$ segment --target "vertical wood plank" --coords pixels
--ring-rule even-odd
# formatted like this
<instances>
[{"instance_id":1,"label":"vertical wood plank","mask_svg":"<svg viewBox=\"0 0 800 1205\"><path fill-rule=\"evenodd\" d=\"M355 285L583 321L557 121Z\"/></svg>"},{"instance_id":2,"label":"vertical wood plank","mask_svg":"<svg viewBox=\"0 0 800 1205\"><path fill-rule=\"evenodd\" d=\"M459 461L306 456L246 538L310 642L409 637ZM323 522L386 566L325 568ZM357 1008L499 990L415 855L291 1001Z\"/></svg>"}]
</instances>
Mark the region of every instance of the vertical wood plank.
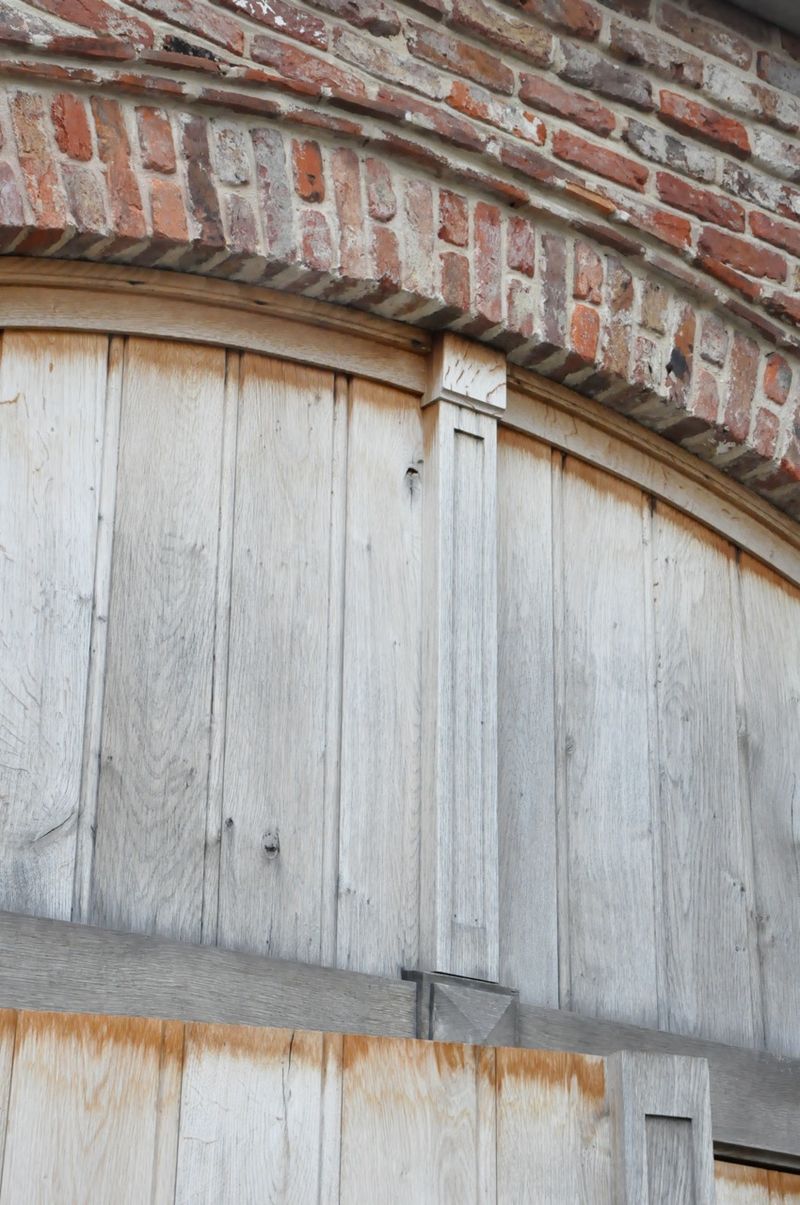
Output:
<instances>
[{"instance_id":1,"label":"vertical wood plank","mask_svg":"<svg viewBox=\"0 0 800 1205\"><path fill-rule=\"evenodd\" d=\"M642 515L645 503L640 491L570 458L563 474L564 674L564 728L557 736L565 751L565 797L568 855L570 994L567 1006L580 1012L643 1025L657 1024L657 1008L646 662L646 643Z\"/></svg>"},{"instance_id":2,"label":"vertical wood plank","mask_svg":"<svg viewBox=\"0 0 800 1205\"><path fill-rule=\"evenodd\" d=\"M649 1205L685 1205L696 1201L692 1145L691 1122L683 1118L654 1116L647 1119L645 1127L646 1154L648 1177L647 1187Z\"/></svg>"},{"instance_id":3,"label":"vertical wood plank","mask_svg":"<svg viewBox=\"0 0 800 1205\"><path fill-rule=\"evenodd\" d=\"M248 355L243 358L237 460L220 899L219 940L223 945L273 956L316 962L320 957L321 912L333 903L322 899L328 622L333 402L333 375L279 361Z\"/></svg>"},{"instance_id":4,"label":"vertical wood plank","mask_svg":"<svg viewBox=\"0 0 800 1205\"><path fill-rule=\"evenodd\" d=\"M769 1172L763 1169L716 1160L715 1168L716 1205L771 1205L769 1186Z\"/></svg>"},{"instance_id":5,"label":"vertical wood plank","mask_svg":"<svg viewBox=\"0 0 800 1205\"><path fill-rule=\"evenodd\" d=\"M418 1205L438 1205L442 1202L474 1202L485 1199L479 1196L477 1082L479 1063L478 1048L427 1042L402 1042L388 1039L344 1037L342 1127L341 1201L351 1205L396 1205L399 1196Z\"/></svg>"},{"instance_id":6,"label":"vertical wood plank","mask_svg":"<svg viewBox=\"0 0 800 1205\"><path fill-rule=\"evenodd\" d=\"M203 347L134 339L128 342L123 398L104 718L91 920L102 925L164 934L192 942L200 939L206 818L225 352Z\"/></svg>"},{"instance_id":7,"label":"vertical wood plank","mask_svg":"<svg viewBox=\"0 0 800 1205\"><path fill-rule=\"evenodd\" d=\"M797 853L800 841L800 592L747 556L742 556L740 563L744 711L746 728L744 746L751 815L755 897L752 903L758 922L758 942L766 1046L772 1053L800 1057L800 1030L798 1026L798 1001L800 997L800 864Z\"/></svg>"},{"instance_id":8,"label":"vertical wood plank","mask_svg":"<svg viewBox=\"0 0 800 1205\"><path fill-rule=\"evenodd\" d=\"M319 1185L323 1035L270 1029L187 1024L175 1205L221 1202L279 1202L283 1205L305 1205L318 1199Z\"/></svg>"},{"instance_id":9,"label":"vertical wood plank","mask_svg":"<svg viewBox=\"0 0 800 1205\"><path fill-rule=\"evenodd\" d=\"M0 1012L0 1193L2 1189L2 1181L7 1133L17 1026L17 1011L3 1008Z\"/></svg>"},{"instance_id":10,"label":"vertical wood plank","mask_svg":"<svg viewBox=\"0 0 800 1205\"><path fill-rule=\"evenodd\" d=\"M4 1205L50 1205L55 1201L124 1201L133 1205L149 1203L152 1195L162 1022L131 1018L20 1012L0 1201Z\"/></svg>"},{"instance_id":11,"label":"vertical wood plank","mask_svg":"<svg viewBox=\"0 0 800 1205\"><path fill-rule=\"evenodd\" d=\"M603 1059L557 1052L509 1049L497 1049L497 1132L498 1202L534 1202L538 1205L611 1205L611 1148Z\"/></svg>"},{"instance_id":12,"label":"vertical wood plank","mask_svg":"<svg viewBox=\"0 0 800 1205\"><path fill-rule=\"evenodd\" d=\"M77 831L72 913L72 920L86 922L90 915L91 881L94 850L99 780L111 581L113 536L118 466L121 401L124 367L125 339L117 336L109 339L104 432L95 564L95 571L81 779L81 800Z\"/></svg>"},{"instance_id":13,"label":"vertical wood plank","mask_svg":"<svg viewBox=\"0 0 800 1205\"><path fill-rule=\"evenodd\" d=\"M156 1128L152 1199L153 1205L172 1205L175 1198L184 1048L184 1024L179 1021L163 1021L162 1026L158 1091L156 1110Z\"/></svg>"},{"instance_id":14,"label":"vertical wood plank","mask_svg":"<svg viewBox=\"0 0 800 1205\"><path fill-rule=\"evenodd\" d=\"M420 759L421 536L422 424L417 399L388 388L356 380L352 382L348 461L346 585L344 628L337 964L341 967L397 976L402 966L416 966L418 954Z\"/></svg>"},{"instance_id":15,"label":"vertical wood plank","mask_svg":"<svg viewBox=\"0 0 800 1205\"><path fill-rule=\"evenodd\" d=\"M426 969L496 981L499 956L497 790L496 418L446 402L439 402L425 409L425 492L423 590L423 784L421 954Z\"/></svg>"},{"instance_id":16,"label":"vertical wood plank","mask_svg":"<svg viewBox=\"0 0 800 1205\"><path fill-rule=\"evenodd\" d=\"M661 1002L661 1023L671 1030L740 1045L753 1045L755 1032L747 919L749 870L744 856L740 798L730 576L731 546L659 502L655 510L653 529L656 640L658 664L657 704L660 747L660 801L662 836L663 909L660 916L665 956L665 997Z\"/></svg>"},{"instance_id":17,"label":"vertical wood plank","mask_svg":"<svg viewBox=\"0 0 800 1205\"><path fill-rule=\"evenodd\" d=\"M323 1036L319 1173L319 1205L339 1205L340 1197L342 1099L342 1079L343 1037L338 1034L327 1034Z\"/></svg>"},{"instance_id":18,"label":"vertical wood plank","mask_svg":"<svg viewBox=\"0 0 800 1205\"><path fill-rule=\"evenodd\" d=\"M71 916L80 789L103 434L107 339L93 335L12 331L4 334L0 371L0 733L0 906L8 910L63 919Z\"/></svg>"},{"instance_id":19,"label":"vertical wood plank","mask_svg":"<svg viewBox=\"0 0 800 1205\"><path fill-rule=\"evenodd\" d=\"M498 434L498 811L500 950L500 983L518 988L523 1002L544 1006L558 1007L557 849L556 845L552 527L552 480L550 448L502 429Z\"/></svg>"}]
</instances>

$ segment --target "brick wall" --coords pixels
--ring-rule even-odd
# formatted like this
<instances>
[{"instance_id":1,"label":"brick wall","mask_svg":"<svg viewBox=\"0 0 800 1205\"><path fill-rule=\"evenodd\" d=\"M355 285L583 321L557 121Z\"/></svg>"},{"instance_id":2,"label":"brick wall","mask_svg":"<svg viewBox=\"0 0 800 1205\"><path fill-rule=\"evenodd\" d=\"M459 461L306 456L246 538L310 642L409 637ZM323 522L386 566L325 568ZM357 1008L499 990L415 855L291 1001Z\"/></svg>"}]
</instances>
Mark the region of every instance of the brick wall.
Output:
<instances>
[{"instance_id":1,"label":"brick wall","mask_svg":"<svg viewBox=\"0 0 800 1205\"><path fill-rule=\"evenodd\" d=\"M800 519L800 41L718 0L533 0L505 5L484 0L318 0L302 5L283 0L0 0L0 249L7 253L132 262L269 284L431 327L449 326L506 348L512 359L623 411L720 466Z\"/></svg>"}]
</instances>

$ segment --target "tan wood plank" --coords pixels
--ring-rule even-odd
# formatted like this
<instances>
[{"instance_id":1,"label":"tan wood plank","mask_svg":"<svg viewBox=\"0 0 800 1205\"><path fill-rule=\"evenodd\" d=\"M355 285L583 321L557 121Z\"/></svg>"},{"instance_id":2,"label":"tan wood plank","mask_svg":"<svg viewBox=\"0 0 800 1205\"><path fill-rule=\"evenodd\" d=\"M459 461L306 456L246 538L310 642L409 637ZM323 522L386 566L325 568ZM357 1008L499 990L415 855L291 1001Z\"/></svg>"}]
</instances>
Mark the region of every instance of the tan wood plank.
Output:
<instances>
[{"instance_id":1,"label":"tan wood plank","mask_svg":"<svg viewBox=\"0 0 800 1205\"><path fill-rule=\"evenodd\" d=\"M746 1166L717 1160L715 1164L716 1205L771 1205L769 1186L769 1172L764 1169Z\"/></svg>"},{"instance_id":2,"label":"tan wood plank","mask_svg":"<svg viewBox=\"0 0 800 1205\"><path fill-rule=\"evenodd\" d=\"M501 1049L497 1050L497 1126L498 1202L535 1202L540 1205L611 1205L611 1146L603 1059L555 1052Z\"/></svg>"},{"instance_id":3,"label":"tan wood plank","mask_svg":"<svg viewBox=\"0 0 800 1205\"><path fill-rule=\"evenodd\" d=\"M654 513L653 536L658 715L660 746L660 798L663 888L663 906L659 919L664 949L665 975L660 1005L662 1025L674 1031L744 1045L753 1045L760 1025L753 1000L748 922L749 869L744 852L739 772L731 583L732 547L661 503Z\"/></svg>"},{"instance_id":4,"label":"tan wood plank","mask_svg":"<svg viewBox=\"0 0 800 1205\"><path fill-rule=\"evenodd\" d=\"M417 965L419 898L421 556L422 423L418 405L397 391L355 380L352 384L348 458L346 589L344 626L337 966L397 976L401 967Z\"/></svg>"},{"instance_id":5,"label":"tan wood plank","mask_svg":"<svg viewBox=\"0 0 800 1205\"><path fill-rule=\"evenodd\" d=\"M80 790L103 435L107 342L102 336L13 331L4 335L0 368L0 866L0 904L20 912L68 919L71 914Z\"/></svg>"},{"instance_id":6,"label":"tan wood plank","mask_svg":"<svg viewBox=\"0 0 800 1205\"><path fill-rule=\"evenodd\" d=\"M639 491L568 457L562 481L564 726L556 738L564 750L564 809L566 813L569 938L569 998L561 1003L581 1013L644 1025L657 1023L657 998L646 666L646 632L643 543L643 497Z\"/></svg>"},{"instance_id":7,"label":"tan wood plank","mask_svg":"<svg viewBox=\"0 0 800 1205\"><path fill-rule=\"evenodd\" d=\"M54 1202L125 1201L127 1205L148 1204L152 1198L162 1025L158 1020L22 1012L19 1017L0 1201L4 1205L50 1205Z\"/></svg>"},{"instance_id":8,"label":"tan wood plank","mask_svg":"<svg viewBox=\"0 0 800 1205\"><path fill-rule=\"evenodd\" d=\"M800 864L797 853L800 843L800 592L749 557L740 558L740 583L745 733L745 761L751 813L754 866L754 898L751 902L758 923L758 943L766 1048L777 1054L800 1056L798 1008L800 1001Z\"/></svg>"},{"instance_id":9,"label":"tan wood plank","mask_svg":"<svg viewBox=\"0 0 800 1205\"><path fill-rule=\"evenodd\" d=\"M502 429L498 434L498 811L499 851L500 983L518 988L525 1002L557 1007L559 999L555 782L552 484L550 450L537 442Z\"/></svg>"},{"instance_id":10,"label":"tan wood plank","mask_svg":"<svg viewBox=\"0 0 800 1205\"><path fill-rule=\"evenodd\" d=\"M2 1172L6 1142L16 1037L17 1013L14 1009L1 1009L0 1014L0 1186L2 1182Z\"/></svg>"},{"instance_id":11,"label":"tan wood plank","mask_svg":"<svg viewBox=\"0 0 800 1205\"><path fill-rule=\"evenodd\" d=\"M318 1199L319 1183L323 1035L281 1030L267 1030L187 1024L175 1203L257 1202L305 1205Z\"/></svg>"},{"instance_id":12,"label":"tan wood plank","mask_svg":"<svg viewBox=\"0 0 800 1205\"><path fill-rule=\"evenodd\" d=\"M344 1042L342 1127L341 1200L351 1205L396 1205L401 1185L402 1198L418 1205L438 1205L442 1202L483 1202L486 1198L479 1195L480 1173L476 1158L478 1138L477 1075L486 1069L478 1048L427 1042L401 1042L376 1038L346 1037Z\"/></svg>"},{"instance_id":13,"label":"tan wood plank","mask_svg":"<svg viewBox=\"0 0 800 1205\"><path fill-rule=\"evenodd\" d=\"M220 892L219 940L221 945L287 958L319 962L322 913L334 903L322 898L326 714L329 639L328 620L334 384L331 374L260 357L243 357L237 459Z\"/></svg>"},{"instance_id":14,"label":"tan wood plank","mask_svg":"<svg viewBox=\"0 0 800 1205\"><path fill-rule=\"evenodd\" d=\"M196 346L130 340L126 357L114 546L107 674L91 919L96 923L196 940L200 938L207 794L224 385L224 352Z\"/></svg>"}]
</instances>

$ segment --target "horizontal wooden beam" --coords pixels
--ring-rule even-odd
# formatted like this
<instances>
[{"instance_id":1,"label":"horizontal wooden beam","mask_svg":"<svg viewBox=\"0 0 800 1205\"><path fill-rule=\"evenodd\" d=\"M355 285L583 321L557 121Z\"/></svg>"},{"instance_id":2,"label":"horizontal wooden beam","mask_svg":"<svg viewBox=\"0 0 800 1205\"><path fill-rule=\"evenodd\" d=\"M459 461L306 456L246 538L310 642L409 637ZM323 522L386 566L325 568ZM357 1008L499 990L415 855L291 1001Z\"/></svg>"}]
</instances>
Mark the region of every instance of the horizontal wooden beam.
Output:
<instances>
[{"instance_id":1,"label":"horizontal wooden beam","mask_svg":"<svg viewBox=\"0 0 800 1205\"><path fill-rule=\"evenodd\" d=\"M254 955L184 944L166 939L113 932L93 927L0 912L0 1007L128 1015L406 1037L416 1035L416 985L412 982L261 958ZM521 1005L519 1012L519 1046L606 1055L623 1050L707 1058L710 1072L714 1143L728 1155L777 1166L800 1168L800 1062L693 1038L580 1016L564 1011Z\"/></svg>"}]
</instances>

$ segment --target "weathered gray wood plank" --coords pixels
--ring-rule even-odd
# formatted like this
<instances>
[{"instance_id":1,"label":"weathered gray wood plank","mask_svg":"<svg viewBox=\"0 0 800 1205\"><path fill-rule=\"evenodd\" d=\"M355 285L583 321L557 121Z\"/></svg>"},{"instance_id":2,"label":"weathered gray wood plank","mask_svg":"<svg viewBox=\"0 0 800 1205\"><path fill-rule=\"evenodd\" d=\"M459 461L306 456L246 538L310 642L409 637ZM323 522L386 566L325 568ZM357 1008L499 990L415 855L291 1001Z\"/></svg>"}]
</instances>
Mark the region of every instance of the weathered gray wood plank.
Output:
<instances>
[{"instance_id":1,"label":"weathered gray wood plank","mask_svg":"<svg viewBox=\"0 0 800 1205\"><path fill-rule=\"evenodd\" d=\"M71 915L93 592L105 396L107 338L93 335L11 332L4 334L0 367L0 868L0 902L10 909L66 918Z\"/></svg>"},{"instance_id":2,"label":"weathered gray wood plank","mask_svg":"<svg viewBox=\"0 0 800 1205\"><path fill-rule=\"evenodd\" d=\"M565 462L562 485L564 714L557 740L564 747L569 943L569 1007L583 1013L639 1024L657 1022L657 997L646 665L646 633L642 518L645 501L641 492L569 457Z\"/></svg>"},{"instance_id":3,"label":"weathered gray wood plank","mask_svg":"<svg viewBox=\"0 0 800 1205\"><path fill-rule=\"evenodd\" d=\"M200 937L206 819L225 353L204 347L131 339L127 348L122 412L104 715L91 912L92 921L192 940Z\"/></svg>"},{"instance_id":4,"label":"weathered gray wood plank","mask_svg":"<svg viewBox=\"0 0 800 1205\"><path fill-rule=\"evenodd\" d=\"M322 899L322 880L333 400L332 374L251 355L243 357L237 457L218 941L225 946L281 957L319 962L322 912L334 902Z\"/></svg>"}]
</instances>

